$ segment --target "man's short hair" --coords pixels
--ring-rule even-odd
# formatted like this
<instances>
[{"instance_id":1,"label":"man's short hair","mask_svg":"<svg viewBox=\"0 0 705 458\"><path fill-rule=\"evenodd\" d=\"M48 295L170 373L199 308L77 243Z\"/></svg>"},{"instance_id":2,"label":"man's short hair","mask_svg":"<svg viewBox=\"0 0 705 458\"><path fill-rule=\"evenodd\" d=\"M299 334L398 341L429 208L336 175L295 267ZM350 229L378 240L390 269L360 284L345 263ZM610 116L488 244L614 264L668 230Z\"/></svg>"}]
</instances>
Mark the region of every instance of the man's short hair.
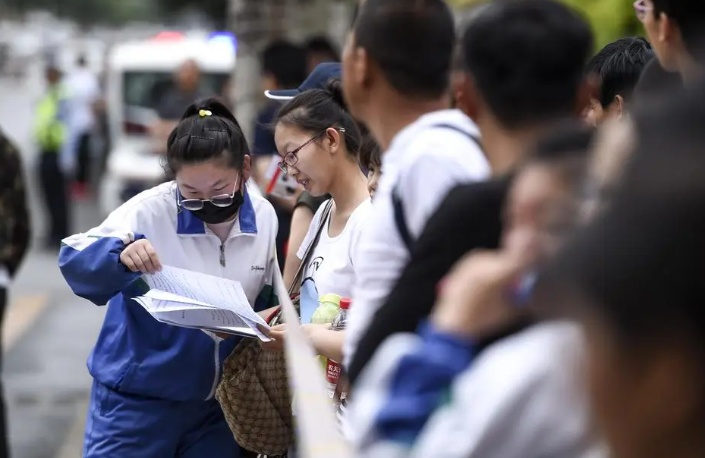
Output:
<instances>
[{"instance_id":1,"label":"man's short hair","mask_svg":"<svg viewBox=\"0 0 705 458\"><path fill-rule=\"evenodd\" d=\"M587 73L599 77L599 100L601 105L604 109L609 106L617 95L628 101L647 63L655 56L650 44L646 39L639 37L627 37L615 41L607 45L592 58L587 67Z\"/></svg>"},{"instance_id":2,"label":"man's short hair","mask_svg":"<svg viewBox=\"0 0 705 458\"><path fill-rule=\"evenodd\" d=\"M330 57L330 61L334 61L336 62L340 61L339 52L333 44L327 37L323 36L315 36L306 41L305 48L308 53L318 53L327 55Z\"/></svg>"},{"instance_id":3,"label":"man's short hair","mask_svg":"<svg viewBox=\"0 0 705 458\"><path fill-rule=\"evenodd\" d=\"M482 98L496 118L507 128L515 128L556 119L572 114L576 107L576 97L584 78L584 67L592 51L593 45L592 31L586 21L572 9L556 1L548 0L497 0L484 9L469 23L462 40L464 65Z\"/></svg>"},{"instance_id":4,"label":"man's short hair","mask_svg":"<svg viewBox=\"0 0 705 458\"><path fill-rule=\"evenodd\" d=\"M265 49L262 54L262 68L263 72L271 74L276 79L279 86L283 88L293 88L297 87L304 81L307 76L307 62L305 49L287 41L281 40L270 43Z\"/></svg>"},{"instance_id":5,"label":"man's short hair","mask_svg":"<svg viewBox=\"0 0 705 458\"><path fill-rule=\"evenodd\" d=\"M357 45L365 49L370 57L379 67L389 84L397 91L407 97L426 99L434 99L442 96L448 90L451 62L455 39L453 14L444 0L366 0L360 7L359 14L354 27L354 33Z\"/></svg>"},{"instance_id":6,"label":"man's short hair","mask_svg":"<svg viewBox=\"0 0 705 458\"><path fill-rule=\"evenodd\" d=\"M670 19L676 23L679 29L685 48L691 55L699 57L703 56L703 45L705 42L705 3L701 0L652 0L653 8L652 13L654 18L658 18L661 13L665 13ZM705 59L701 58L698 61L705 61Z\"/></svg>"},{"instance_id":7,"label":"man's short hair","mask_svg":"<svg viewBox=\"0 0 705 458\"><path fill-rule=\"evenodd\" d=\"M705 321L701 302L705 288L700 267L705 256L705 212L705 183L702 179L705 169L702 146L705 141L705 106L701 101L705 96L705 84L698 84L663 101L658 109L635 114L639 138L638 146L605 213L574 239L545 272L549 285L560 289L565 286L571 287L588 300L587 306L596 308L623 336L636 338L635 343L651 342L676 329L680 337L704 339Z\"/></svg>"}]
</instances>

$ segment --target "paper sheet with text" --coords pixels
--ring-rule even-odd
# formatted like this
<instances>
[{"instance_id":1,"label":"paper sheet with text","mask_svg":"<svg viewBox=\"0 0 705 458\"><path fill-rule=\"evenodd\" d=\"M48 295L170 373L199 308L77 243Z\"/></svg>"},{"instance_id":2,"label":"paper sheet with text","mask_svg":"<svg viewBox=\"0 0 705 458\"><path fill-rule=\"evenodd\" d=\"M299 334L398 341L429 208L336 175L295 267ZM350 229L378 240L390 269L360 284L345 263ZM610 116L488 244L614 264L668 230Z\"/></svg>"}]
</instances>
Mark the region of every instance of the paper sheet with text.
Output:
<instances>
[{"instance_id":1,"label":"paper sheet with text","mask_svg":"<svg viewBox=\"0 0 705 458\"><path fill-rule=\"evenodd\" d=\"M266 323L252 308L240 283L232 280L168 266L164 266L160 272L144 276L150 288L149 292L134 299L158 321L177 326L260 338L262 340L269 340L258 330L257 325L267 327Z\"/></svg>"}]
</instances>

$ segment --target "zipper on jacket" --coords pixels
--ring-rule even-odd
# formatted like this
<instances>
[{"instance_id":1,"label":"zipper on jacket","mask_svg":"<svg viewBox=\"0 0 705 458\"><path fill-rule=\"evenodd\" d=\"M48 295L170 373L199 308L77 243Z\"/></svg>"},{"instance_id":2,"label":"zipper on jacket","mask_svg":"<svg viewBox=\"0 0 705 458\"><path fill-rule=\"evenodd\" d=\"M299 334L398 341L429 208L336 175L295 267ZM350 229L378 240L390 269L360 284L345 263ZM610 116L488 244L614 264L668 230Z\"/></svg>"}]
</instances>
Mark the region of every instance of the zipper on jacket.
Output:
<instances>
[{"instance_id":1,"label":"zipper on jacket","mask_svg":"<svg viewBox=\"0 0 705 458\"><path fill-rule=\"evenodd\" d=\"M215 371L214 378L211 390L206 400L210 400L214 398L220 379L220 371L221 373L220 362L219 348L221 339L216 336L214 336L215 349L214 353Z\"/></svg>"},{"instance_id":2,"label":"zipper on jacket","mask_svg":"<svg viewBox=\"0 0 705 458\"><path fill-rule=\"evenodd\" d=\"M226 266L225 255L225 244L223 243L221 243L220 248L220 262L221 266L225 267Z\"/></svg>"}]
</instances>

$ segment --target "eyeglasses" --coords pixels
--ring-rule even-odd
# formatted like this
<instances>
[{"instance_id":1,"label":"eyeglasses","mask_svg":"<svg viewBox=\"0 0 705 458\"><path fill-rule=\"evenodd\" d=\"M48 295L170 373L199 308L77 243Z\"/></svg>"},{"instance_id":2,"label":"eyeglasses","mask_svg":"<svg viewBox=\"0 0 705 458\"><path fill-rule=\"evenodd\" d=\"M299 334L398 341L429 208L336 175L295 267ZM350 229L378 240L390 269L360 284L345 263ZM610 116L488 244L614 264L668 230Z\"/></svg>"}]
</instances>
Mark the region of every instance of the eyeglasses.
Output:
<instances>
[{"instance_id":1,"label":"eyeglasses","mask_svg":"<svg viewBox=\"0 0 705 458\"><path fill-rule=\"evenodd\" d=\"M177 203L182 208L189 211L197 211L202 210L206 202L210 202L214 206L222 208L230 206L233 203L235 194L238 190L240 179L238 178L234 185L234 188L231 194L225 194L214 196L208 199L181 199L181 194L179 190L178 194Z\"/></svg>"},{"instance_id":2,"label":"eyeglasses","mask_svg":"<svg viewBox=\"0 0 705 458\"><path fill-rule=\"evenodd\" d=\"M307 141L298 147L284 155L283 160L278 163L278 167L284 174L288 173L288 167L294 167L298 161L298 153L305 147L314 141L322 137L327 132L328 128L312 137ZM341 127L335 129L341 133L345 133L345 129Z\"/></svg>"},{"instance_id":3,"label":"eyeglasses","mask_svg":"<svg viewBox=\"0 0 705 458\"><path fill-rule=\"evenodd\" d=\"M646 5L646 0L636 0L633 5L636 15L639 20L643 22L645 19L648 12L652 10L652 8Z\"/></svg>"}]
</instances>

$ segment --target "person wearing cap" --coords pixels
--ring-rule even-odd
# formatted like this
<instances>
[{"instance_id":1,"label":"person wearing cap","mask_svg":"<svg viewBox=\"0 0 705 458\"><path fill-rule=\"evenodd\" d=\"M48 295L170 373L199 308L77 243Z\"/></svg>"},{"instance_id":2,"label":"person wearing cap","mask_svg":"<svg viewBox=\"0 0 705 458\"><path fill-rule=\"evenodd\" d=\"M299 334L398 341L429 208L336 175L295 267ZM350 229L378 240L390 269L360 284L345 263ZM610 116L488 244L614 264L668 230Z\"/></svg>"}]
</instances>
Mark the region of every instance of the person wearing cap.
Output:
<instances>
[{"instance_id":1,"label":"person wearing cap","mask_svg":"<svg viewBox=\"0 0 705 458\"><path fill-rule=\"evenodd\" d=\"M324 89L329 79L341 79L342 68L340 62L325 62L317 65L303 82L297 88L291 89L284 89L266 90L265 95L269 100L287 101L291 100L301 93L311 89Z\"/></svg>"},{"instance_id":2,"label":"person wearing cap","mask_svg":"<svg viewBox=\"0 0 705 458\"><path fill-rule=\"evenodd\" d=\"M316 212L322 203L331 198L328 194L318 197L311 196L307 191L303 191L296 200L292 214L288 244L288 253L296 253L301 245ZM336 62L318 64L311 73L299 87L294 89L271 90L265 91L265 95L268 99L283 102L290 101L299 94L311 89L324 89L327 82L333 79L341 79L341 64ZM286 285L290 284L301 262L297 256L286 256L283 272L283 278Z\"/></svg>"}]
</instances>

